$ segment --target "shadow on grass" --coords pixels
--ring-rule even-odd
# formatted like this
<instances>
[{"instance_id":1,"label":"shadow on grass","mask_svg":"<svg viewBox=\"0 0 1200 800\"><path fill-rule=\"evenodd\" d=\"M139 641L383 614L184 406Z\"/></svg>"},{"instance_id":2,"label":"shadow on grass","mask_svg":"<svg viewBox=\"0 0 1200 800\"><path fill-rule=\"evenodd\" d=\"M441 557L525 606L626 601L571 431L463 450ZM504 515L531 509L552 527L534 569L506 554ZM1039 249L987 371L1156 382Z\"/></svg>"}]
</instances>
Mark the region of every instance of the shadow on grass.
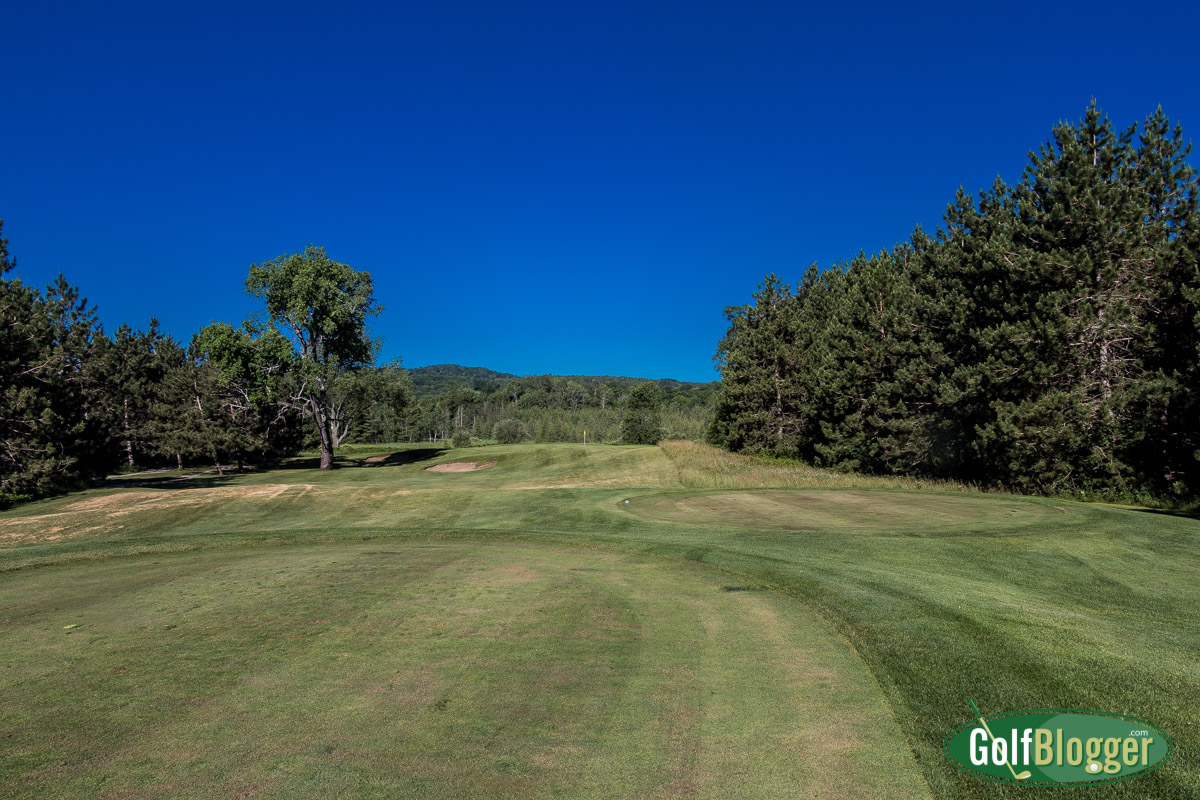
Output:
<instances>
[{"instance_id":1,"label":"shadow on grass","mask_svg":"<svg viewBox=\"0 0 1200 800\"><path fill-rule=\"evenodd\" d=\"M371 468L411 464L433 459L447 451L447 447L436 446L410 449L394 452L390 454L361 457L335 456L334 469L355 468ZM274 469L320 469L320 456L292 458L274 467Z\"/></svg>"},{"instance_id":2,"label":"shadow on grass","mask_svg":"<svg viewBox=\"0 0 1200 800\"><path fill-rule=\"evenodd\" d=\"M213 488L224 486L246 476L279 470L308 468L291 463L280 463L262 470L252 467L247 467L240 471L235 467L226 468L222 474L213 469L201 469L181 475L175 474L159 476L151 474L142 474L125 477L107 479L100 486L107 489L122 488L144 488L170 490ZM319 467L319 459L312 459L312 469ZM359 466L351 461L339 466ZM298 459L305 462L309 459Z\"/></svg>"},{"instance_id":3,"label":"shadow on grass","mask_svg":"<svg viewBox=\"0 0 1200 800\"><path fill-rule=\"evenodd\" d=\"M211 469L197 468L197 472L181 475L176 471L166 471L161 475L148 472L108 478L102 485L106 488L144 488L167 489L210 488L225 485L242 476L277 471L304 470L318 470L320 466L320 456L290 458L261 470L251 466L239 472L235 467L226 468L222 475ZM447 451L448 447L434 446L404 450L385 455L356 458L348 456L335 456L334 469L371 468L412 464L434 459Z\"/></svg>"},{"instance_id":4,"label":"shadow on grass","mask_svg":"<svg viewBox=\"0 0 1200 800\"><path fill-rule=\"evenodd\" d=\"M182 476L163 477L143 476L127 479L111 479L102 484L103 488L139 488L172 489L210 488L225 485L238 478L246 475L253 474L256 470L246 470L240 473L233 469L221 475L214 472L210 474L200 473Z\"/></svg>"},{"instance_id":5,"label":"shadow on grass","mask_svg":"<svg viewBox=\"0 0 1200 800\"><path fill-rule=\"evenodd\" d=\"M1200 521L1200 510L1192 509L1188 510L1155 509L1147 508L1131 509L1139 512L1167 516L1190 519Z\"/></svg>"},{"instance_id":6,"label":"shadow on grass","mask_svg":"<svg viewBox=\"0 0 1200 800\"><path fill-rule=\"evenodd\" d=\"M424 448L399 451L383 457L374 457L379 460L367 459L363 466L375 467L411 464L429 460L441 455L449 449L444 447L430 447Z\"/></svg>"}]
</instances>

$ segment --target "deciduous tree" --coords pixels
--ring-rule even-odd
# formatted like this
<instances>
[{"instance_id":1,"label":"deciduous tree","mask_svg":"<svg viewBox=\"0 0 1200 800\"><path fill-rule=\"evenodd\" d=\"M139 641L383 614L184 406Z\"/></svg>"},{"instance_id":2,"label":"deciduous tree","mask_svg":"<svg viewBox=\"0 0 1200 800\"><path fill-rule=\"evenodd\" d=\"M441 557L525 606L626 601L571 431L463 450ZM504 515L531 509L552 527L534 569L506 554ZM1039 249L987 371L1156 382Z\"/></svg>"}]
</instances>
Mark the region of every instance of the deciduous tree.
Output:
<instances>
[{"instance_id":1,"label":"deciduous tree","mask_svg":"<svg viewBox=\"0 0 1200 800\"><path fill-rule=\"evenodd\" d=\"M657 384L651 381L646 381L638 384L631 390L626 400L624 417L622 423L622 440L631 444L655 444L663 437L661 421L661 392Z\"/></svg>"},{"instance_id":2,"label":"deciduous tree","mask_svg":"<svg viewBox=\"0 0 1200 800\"><path fill-rule=\"evenodd\" d=\"M311 418L316 427L321 448L320 469L332 469L335 445L332 389L337 378L347 370L372 364L379 344L368 334L367 321L382 310L373 295L373 283L370 273L353 269L348 265L332 260L321 247L309 245L303 253L294 253L251 266L246 284L247 291L264 303L267 319L288 337L295 355L288 365L291 376L290 401Z\"/></svg>"}]
</instances>

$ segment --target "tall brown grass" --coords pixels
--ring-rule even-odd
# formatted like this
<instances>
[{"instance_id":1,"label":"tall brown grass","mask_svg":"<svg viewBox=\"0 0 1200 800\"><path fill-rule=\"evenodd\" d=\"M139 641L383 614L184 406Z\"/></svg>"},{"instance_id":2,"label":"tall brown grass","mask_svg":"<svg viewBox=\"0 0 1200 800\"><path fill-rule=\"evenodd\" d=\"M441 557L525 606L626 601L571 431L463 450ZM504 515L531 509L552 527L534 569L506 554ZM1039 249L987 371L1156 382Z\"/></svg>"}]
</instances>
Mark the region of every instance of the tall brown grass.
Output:
<instances>
[{"instance_id":1,"label":"tall brown grass","mask_svg":"<svg viewBox=\"0 0 1200 800\"><path fill-rule=\"evenodd\" d=\"M713 446L695 441L669 440L658 443L661 449L677 467L682 484L688 488L738 489L769 488L875 488L934 489L946 491L975 492L978 488L957 482L894 476L870 476L811 467L798 461L731 453Z\"/></svg>"}]
</instances>

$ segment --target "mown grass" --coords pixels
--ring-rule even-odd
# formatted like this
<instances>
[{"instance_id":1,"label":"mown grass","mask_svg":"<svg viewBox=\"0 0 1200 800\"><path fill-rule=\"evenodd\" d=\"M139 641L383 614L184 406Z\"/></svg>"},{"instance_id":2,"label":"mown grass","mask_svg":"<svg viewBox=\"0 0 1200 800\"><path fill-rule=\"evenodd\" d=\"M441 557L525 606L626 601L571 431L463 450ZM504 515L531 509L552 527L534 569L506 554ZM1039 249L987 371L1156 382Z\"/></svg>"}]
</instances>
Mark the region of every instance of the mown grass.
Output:
<instances>
[{"instance_id":1,"label":"mown grass","mask_svg":"<svg viewBox=\"0 0 1200 800\"><path fill-rule=\"evenodd\" d=\"M1090 797L1200 797L1200 620L1200 544L1195 520L1130 509L961 490L830 486L804 473L768 477L789 484L771 491L729 489L728 481L754 480L752 466L714 467L704 476L705 453L682 458L670 443L654 448L523 446L437 451L424 460L319 473L303 468L78 494L0 514L0 608L9 652L26 654L4 673L0 736L11 730L12 709L37 706L20 729L39 731L56 714L65 721L42 736L41 769L62 769L68 796L104 796L98 775L124 785L111 796L155 796L149 771L196 776L210 797L236 793L233 778L253 775L262 797L335 785L345 796L455 796L745 796L736 764L760 764L758 796L821 796L818 756L785 767L779 743L811 748L802 733L854 706L887 710L882 721L853 723L907 749L872 762L852 779L863 785L830 784L826 795L900 796L908 788L881 783L917 770L938 798L1032 797L1048 791L986 783L955 771L940 757L943 736L969 719L968 696L988 712L1035 707L1091 708L1135 715L1166 729L1178 748L1170 764L1143 779L1086 790ZM376 634L330 639L374 671L380 652L408 652L384 637L382 610L404 586L439 599L449 614L489 607L466 592L468 570L421 567L422 548L453 552L465 568L541 564L537 592L511 594L507 614L539 620L556 630L535 653L579 665L574 679L541 691L518 676L490 684L482 671L463 679L480 703L509 686L528 701L519 712L481 711L498 729L461 720L442 734L429 716L417 715L411 749L442 765L461 751L463 766L425 772L419 785L392 783L385 765L410 764L384 744L396 735L344 686L329 688L346 666L324 650L280 644L271 619L345 607L341 630L360 618ZM181 738L193 767L164 766L147 739L156 717L135 707L143 684L86 674L89 663L103 664L107 647L145 656L168 690L173 679L183 688L201 666L222 663L233 686L208 717L186 717L154 747ZM642 627L594 637L580 614L538 611L540 595L563 606L627 609ZM66 727L96 731L108 724L125 731L93 757L57 768ZM288 719L315 720L319 743L252 741L245 730L283 731ZM83 610L142 623L77 646L97 630L54 615ZM874 678L822 705L803 690L854 673L856 663ZM0 738L4 786L25 786L31 755L11 760L23 738ZM318 758L317 745L367 752L351 785L335 783L350 767ZM762 609L739 606L706 613L703 603L759 599L788 622L772 640ZM760 652L759 670L817 659L823 674L781 673L768 681L743 660ZM446 660L487 661L470 636L438 643ZM473 473L434 474L423 467L453 460L497 460L497 467ZM174 659L176 632L196 602L208 617ZM411 571L373 570L367 550L395 550ZM352 746L330 737L343 716L368 745ZM236 566L236 580L199 591L195 580ZM258 703L251 675L287 675ZM514 747L496 761L474 736L488 734ZM656 709L650 716L612 711L615 696ZM320 686L300 696L325 698L305 707L284 697L287 686ZM593 585L560 577L599 569L613 578ZM296 571L315 552L342 565ZM569 721L594 718L605 734L597 739ZM494 662L501 675L524 651L519 645ZM591 667L611 656L617 687ZM757 720L772 703L782 711L765 729ZM651 681L645 665L680 664ZM590 642L593 663L579 655L577 638ZM790 739L779 727L784 717L798 721ZM777 649L788 640L801 643L790 657ZM595 566L599 556L621 560L621 567ZM244 759L216 758L223 744ZM414 665L436 660L417 648ZM849 749L865 764L862 739ZM550 750L540 761L513 759ZM738 705L760 710L738 717Z\"/></svg>"},{"instance_id":2,"label":"mown grass","mask_svg":"<svg viewBox=\"0 0 1200 800\"><path fill-rule=\"evenodd\" d=\"M6 797L174 797L201 796L331 797L783 797L807 786L812 797L867 788L890 797L927 797L916 769L895 769L907 753L872 678L829 630L792 603L761 594L723 593L717 576L684 566L602 552L504 543L363 542L119 559L18 573L1 590L8 636L0 786Z\"/></svg>"}]
</instances>

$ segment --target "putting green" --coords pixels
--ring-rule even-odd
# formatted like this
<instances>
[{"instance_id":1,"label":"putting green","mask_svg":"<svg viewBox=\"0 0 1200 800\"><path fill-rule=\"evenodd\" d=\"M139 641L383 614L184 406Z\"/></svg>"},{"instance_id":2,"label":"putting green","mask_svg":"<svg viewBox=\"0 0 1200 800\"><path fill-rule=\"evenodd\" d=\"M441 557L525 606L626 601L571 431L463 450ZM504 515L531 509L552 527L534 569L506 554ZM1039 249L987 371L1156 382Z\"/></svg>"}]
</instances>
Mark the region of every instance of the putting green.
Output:
<instances>
[{"instance_id":1,"label":"putting green","mask_svg":"<svg viewBox=\"0 0 1200 800\"><path fill-rule=\"evenodd\" d=\"M4 735L0 793L7 797L351 796L356 797L701 797L724 798L928 797L927 787L876 683L851 649L804 607L780 595L734 590L716 572L644 557L528 544L387 541L105 559L12 573L0 589L6 648L0 730Z\"/></svg>"},{"instance_id":2,"label":"putting green","mask_svg":"<svg viewBox=\"0 0 1200 800\"><path fill-rule=\"evenodd\" d=\"M990 526L1015 529L1042 523L1064 512L1043 501L1031 498L973 494L922 492L895 490L810 489L789 490L674 492L633 497L625 508L633 514L649 519L696 525L792 531L858 531L874 533L900 532L905 533L976 531Z\"/></svg>"}]
</instances>

